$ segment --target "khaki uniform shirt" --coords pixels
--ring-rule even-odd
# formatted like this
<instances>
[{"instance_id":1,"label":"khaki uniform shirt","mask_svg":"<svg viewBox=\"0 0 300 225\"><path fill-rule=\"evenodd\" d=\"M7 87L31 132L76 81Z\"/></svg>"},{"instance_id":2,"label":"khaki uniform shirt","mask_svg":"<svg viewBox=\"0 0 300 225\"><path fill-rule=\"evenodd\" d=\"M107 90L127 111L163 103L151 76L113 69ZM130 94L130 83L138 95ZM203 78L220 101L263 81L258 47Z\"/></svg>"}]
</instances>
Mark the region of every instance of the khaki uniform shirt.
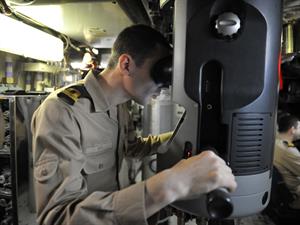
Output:
<instances>
[{"instance_id":1,"label":"khaki uniform shirt","mask_svg":"<svg viewBox=\"0 0 300 225\"><path fill-rule=\"evenodd\" d=\"M300 197L300 154L297 148L295 147L288 147L288 143L283 140L279 138L277 138L275 143L274 160L274 164L281 174L286 184L290 191Z\"/></svg>"},{"instance_id":2,"label":"khaki uniform shirt","mask_svg":"<svg viewBox=\"0 0 300 225\"><path fill-rule=\"evenodd\" d=\"M130 225L147 224L145 212L145 183L142 182L120 190L118 186L118 173L124 156L139 158L154 153L161 142L159 136L150 136L145 139L136 137L133 127L130 122L128 110L124 104L116 106L111 105L101 87L102 78L90 72L83 81L85 87L91 98L79 98L73 106L57 96L61 90L54 91L41 105L34 114L32 122L35 186L38 224L50 225L65 225L69 224L90 225L110 224Z\"/></svg>"}]
</instances>

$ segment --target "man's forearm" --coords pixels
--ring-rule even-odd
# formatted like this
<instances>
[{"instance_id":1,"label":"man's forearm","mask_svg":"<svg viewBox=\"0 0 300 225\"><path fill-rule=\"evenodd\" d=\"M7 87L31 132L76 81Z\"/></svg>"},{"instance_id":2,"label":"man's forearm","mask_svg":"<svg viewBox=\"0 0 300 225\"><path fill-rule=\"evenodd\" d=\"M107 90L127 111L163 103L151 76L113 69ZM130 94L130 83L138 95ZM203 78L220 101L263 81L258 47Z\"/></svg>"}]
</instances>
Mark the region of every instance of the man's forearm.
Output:
<instances>
[{"instance_id":1,"label":"man's forearm","mask_svg":"<svg viewBox=\"0 0 300 225\"><path fill-rule=\"evenodd\" d=\"M231 170L226 164L225 161L216 155L211 151L204 151L198 155L180 161L172 167L157 174L149 178L146 182L146 210L147 218L161 209L173 202L178 200L185 199L194 198L204 193L207 193L219 187L223 187L228 188L229 191L234 191L237 185Z\"/></svg>"},{"instance_id":2,"label":"man's forearm","mask_svg":"<svg viewBox=\"0 0 300 225\"><path fill-rule=\"evenodd\" d=\"M145 196L146 200L146 213L148 218L157 212L161 209L173 202L177 197L176 191L172 188L172 176L170 172L170 170L165 170L149 178L146 182L146 192Z\"/></svg>"}]
</instances>

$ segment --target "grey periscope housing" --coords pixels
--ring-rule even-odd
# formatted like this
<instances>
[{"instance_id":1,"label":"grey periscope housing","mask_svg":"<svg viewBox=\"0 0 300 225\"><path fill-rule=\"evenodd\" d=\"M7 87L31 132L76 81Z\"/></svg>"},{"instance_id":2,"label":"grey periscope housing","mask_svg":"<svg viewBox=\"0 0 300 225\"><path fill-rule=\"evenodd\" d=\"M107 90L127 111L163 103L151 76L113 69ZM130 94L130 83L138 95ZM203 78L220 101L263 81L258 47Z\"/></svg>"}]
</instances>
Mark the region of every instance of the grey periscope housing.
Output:
<instances>
[{"instance_id":1,"label":"grey periscope housing","mask_svg":"<svg viewBox=\"0 0 300 225\"><path fill-rule=\"evenodd\" d=\"M281 0L178 0L175 4L175 15L174 28L175 32L173 68L173 101L186 108L185 117L175 133L167 153L158 155L158 171L171 167L183 158L187 147L191 150L193 155L197 154L208 148L214 148L217 152L231 167L238 183L238 189L230 195L233 206L232 218L250 215L261 211L267 206L270 196L272 163L275 131L275 123L278 93L278 59L280 52L280 40L282 4ZM191 214L198 216L210 217L206 206L207 196L203 195L199 198L194 200L175 202L173 206ZM223 28L223 24L236 27L232 29Z\"/></svg>"}]
</instances>

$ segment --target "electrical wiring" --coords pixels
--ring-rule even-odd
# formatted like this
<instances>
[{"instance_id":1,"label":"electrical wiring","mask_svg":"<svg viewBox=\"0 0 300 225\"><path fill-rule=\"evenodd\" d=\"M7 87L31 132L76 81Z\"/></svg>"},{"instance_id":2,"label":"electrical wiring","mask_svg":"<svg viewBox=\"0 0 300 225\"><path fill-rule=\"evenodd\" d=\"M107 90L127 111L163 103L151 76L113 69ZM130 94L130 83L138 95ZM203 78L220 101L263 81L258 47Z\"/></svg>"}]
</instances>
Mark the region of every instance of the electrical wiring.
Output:
<instances>
[{"instance_id":1,"label":"electrical wiring","mask_svg":"<svg viewBox=\"0 0 300 225\"><path fill-rule=\"evenodd\" d=\"M17 20L25 23L38 29L46 32L61 39L64 43L64 52L66 52L67 51L69 47L71 47L77 51L80 52L81 50L80 48L73 44L69 37L59 32L54 30L35 20L19 12L12 7L8 6L7 5L2 3L5 0L0 0L4 8L5 5L6 7L5 13L6 12L12 12L7 16L9 16ZM32 3L36 0L32 1L30 2Z\"/></svg>"},{"instance_id":2,"label":"electrical wiring","mask_svg":"<svg viewBox=\"0 0 300 225\"><path fill-rule=\"evenodd\" d=\"M27 24L40 29L46 31L44 30L49 31L47 32L56 36L58 32L53 30L41 23L23 14L18 12L19 11L12 10L13 14L14 17L19 20L23 22L27 23Z\"/></svg>"},{"instance_id":3,"label":"electrical wiring","mask_svg":"<svg viewBox=\"0 0 300 225\"><path fill-rule=\"evenodd\" d=\"M37 21L17 11L12 7L10 7L5 4L2 3L3 7L7 6L7 10L8 10L12 13L10 15L6 14L6 15L18 20L36 28L47 32L55 36L59 36L60 33L52 29ZM5 0L0 0L0 1L5 3Z\"/></svg>"},{"instance_id":4,"label":"electrical wiring","mask_svg":"<svg viewBox=\"0 0 300 225\"><path fill-rule=\"evenodd\" d=\"M80 48L74 45L71 41L69 37L63 34L58 35L63 38L65 41L66 45L64 49L65 52L67 50L69 46L76 50L76 51L80 52L81 50Z\"/></svg>"},{"instance_id":5,"label":"electrical wiring","mask_svg":"<svg viewBox=\"0 0 300 225\"><path fill-rule=\"evenodd\" d=\"M59 34L60 38L64 39L65 43L64 41L65 44L64 49L64 53L69 47L69 41L67 37L65 35L61 34L60 35Z\"/></svg>"},{"instance_id":6,"label":"electrical wiring","mask_svg":"<svg viewBox=\"0 0 300 225\"><path fill-rule=\"evenodd\" d=\"M6 4L5 0L0 0L2 4L1 4L3 8L5 7L5 11L4 8L3 10L7 16L11 17L17 20L25 23L38 29L46 32L61 39L64 43L64 52L67 52L69 48L70 47L77 51L77 52L81 52L81 48L71 42L73 41L68 36L50 28L39 22L19 12L12 6ZM13 1L8 1L11 3L16 5L20 3ZM32 0L31 2L30 0L30 4L32 4L37 0ZM25 4L29 4L29 2L28 3Z\"/></svg>"},{"instance_id":7,"label":"electrical wiring","mask_svg":"<svg viewBox=\"0 0 300 225\"><path fill-rule=\"evenodd\" d=\"M1 2L0 7L0 11L4 13L5 15L10 16L12 15L12 12L9 6L7 5L5 0L0 0L0 4Z\"/></svg>"}]
</instances>

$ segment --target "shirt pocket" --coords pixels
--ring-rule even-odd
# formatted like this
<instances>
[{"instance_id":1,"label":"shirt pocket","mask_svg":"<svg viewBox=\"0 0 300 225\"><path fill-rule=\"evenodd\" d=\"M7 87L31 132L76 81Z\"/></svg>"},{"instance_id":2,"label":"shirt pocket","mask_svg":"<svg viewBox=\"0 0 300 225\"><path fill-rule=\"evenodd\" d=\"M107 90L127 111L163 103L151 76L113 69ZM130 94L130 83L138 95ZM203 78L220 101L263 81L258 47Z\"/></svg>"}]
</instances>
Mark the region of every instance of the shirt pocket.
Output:
<instances>
[{"instance_id":1,"label":"shirt pocket","mask_svg":"<svg viewBox=\"0 0 300 225\"><path fill-rule=\"evenodd\" d=\"M36 180L42 183L46 182L52 178L56 173L58 168L59 160L57 155L51 153L47 154L46 153L42 155L41 159L36 162L34 170L34 176Z\"/></svg>"},{"instance_id":2,"label":"shirt pocket","mask_svg":"<svg viewBox=\"0 0 300 225\"><path fill-rule=\"evenodd\" d=\"M86 160L83 169L86 174L91 174L103 171L108 169L114 167L115 163L115 153L112 148L112 143L106 143L92 147L88 147L84 149L84 153L86 157Z\"/></svg>"}]
</instances>

